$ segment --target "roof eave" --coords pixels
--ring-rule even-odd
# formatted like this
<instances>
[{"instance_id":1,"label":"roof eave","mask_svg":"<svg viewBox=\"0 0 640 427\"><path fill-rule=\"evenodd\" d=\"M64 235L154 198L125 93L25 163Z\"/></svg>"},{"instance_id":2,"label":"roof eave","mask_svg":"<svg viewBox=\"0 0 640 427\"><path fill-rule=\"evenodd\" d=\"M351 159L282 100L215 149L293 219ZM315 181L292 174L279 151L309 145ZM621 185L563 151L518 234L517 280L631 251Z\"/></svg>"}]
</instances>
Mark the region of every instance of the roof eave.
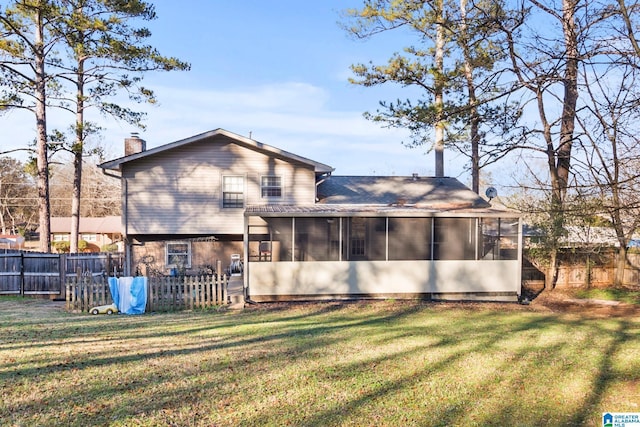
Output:
<instances>
[{"instance_id":1,"label":"roof eave","mask_svg":"<svg viewBox=\"0 0 640 427\"><path fill-rule=\"evenodd\" d=\"M122 164L152 155L219 135L225 136L243 145L293 160L314 167L315 173L330 173L335 170L333 167L274 147L220 128L150 149L142 152L119 158L99 165L103 169L117 170L121 169Z\"/></svg>"}]
</instances>

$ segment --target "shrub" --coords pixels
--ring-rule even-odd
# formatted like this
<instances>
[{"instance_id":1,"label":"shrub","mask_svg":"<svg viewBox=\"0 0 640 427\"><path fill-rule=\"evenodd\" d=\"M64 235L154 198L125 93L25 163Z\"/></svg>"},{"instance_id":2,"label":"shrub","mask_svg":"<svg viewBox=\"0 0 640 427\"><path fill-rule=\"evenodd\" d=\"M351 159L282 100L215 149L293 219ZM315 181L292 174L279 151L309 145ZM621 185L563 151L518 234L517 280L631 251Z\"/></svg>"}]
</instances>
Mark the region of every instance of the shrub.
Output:
<instances>
[{"instance_id":1,"label":"shrub","mask_svg":"<svg viewBox=\"0 0 640 427\"><path fill-rule=\"evenodd\" d=\"M70 249L70 242L66 241L58 241L60 242L55 242L53 243L53 247L60 253L69 253Z\"/></svg>"},{"instance_id":2,"label":"shrub","mask_svg":"<svg viewBox=\"0 0 640 427\"><path fill-rule=\"evenodd\" d=\"M100 249L101 252L118 252L118 248L117 244L113 243L111 244L106 244L101 246Z\"/></svg>"}]
</instances>

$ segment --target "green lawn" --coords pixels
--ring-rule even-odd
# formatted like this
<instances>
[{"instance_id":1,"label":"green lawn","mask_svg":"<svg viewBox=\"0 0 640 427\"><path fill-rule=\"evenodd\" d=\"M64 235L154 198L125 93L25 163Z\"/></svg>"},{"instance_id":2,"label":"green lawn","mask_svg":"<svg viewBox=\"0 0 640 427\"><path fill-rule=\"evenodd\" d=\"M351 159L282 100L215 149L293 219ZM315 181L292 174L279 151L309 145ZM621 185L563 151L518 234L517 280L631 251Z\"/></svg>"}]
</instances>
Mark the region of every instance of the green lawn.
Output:
<instances>
[{"instance_id":1,"label":"green lawn","mask_svg":"<svg viewBox=\"0 0 640 427\"><path fill-rule=\"evenodd\" d=\"M141 426L170 425L181 426L272 425L318 426L339 425L400 426L473 425L517 426L600 425L602 411L640 412L640 318L593 319L570 315L536 312L530 307L506 304L435 304L396 301L335 304L303 304L229 312L216 310L133 316L95 316L65 313L30 300L0 297L0 426L90 425Z\"/></svg>"}]
</instances>

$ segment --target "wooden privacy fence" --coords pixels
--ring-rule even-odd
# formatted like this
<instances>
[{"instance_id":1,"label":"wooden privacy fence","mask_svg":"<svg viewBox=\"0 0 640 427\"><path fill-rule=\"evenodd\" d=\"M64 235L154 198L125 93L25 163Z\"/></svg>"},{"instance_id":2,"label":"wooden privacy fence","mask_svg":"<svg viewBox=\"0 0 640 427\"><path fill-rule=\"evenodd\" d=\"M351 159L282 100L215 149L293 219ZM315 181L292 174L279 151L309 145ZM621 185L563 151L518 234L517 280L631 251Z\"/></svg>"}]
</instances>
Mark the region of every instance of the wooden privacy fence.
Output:
<instances>
[{"instance_id":1,"label":"wooden privacy fence","mask_svg":"<svg viewBox=\"0 0 640 427\"><path fill-rule=\"evenodd\" d=\"M597 287L607 287L614 283L618 255L614 252L609 252L598 258L589 259L584 256L570 262L565 259L561 259L558 271L557 287L574 288ZM640 253L627 253L628 263L624 271L623 285L630 287L640 287ZM529 263L525 256L522 269L522 284L536 287L544 285L545 274Z\"/></svg>"},{"instance_id":2,"label":"wooden privacy fence","mask_svg":"<svg viewBox=\"0 0 640 427\"><path fill-rule=\"evenodd\" d=\"M124 258L123 253L98 253L56 254L19 251L5 251L0 253L0 294L29 295L46 295L63 297L63 285L68 277L75 277L78 271L87 276L105 276L114 271L121 272Z\"/></svg>"},{"instance_id":3,"label":"wooden privacy fence","mask_svg":"<svg viewBox=\"0 0 640 427\"><path fill-rule=\"evenodd\" d=\"M220 276L149 277L147 284L147 302L145 311L149 312L156 311L175 311L179 310L210 307L227 304L228 300L228 278L225 274ZM68 278L66 285L66 311L81 312L88 312L92 307L114 303L113 302L107 279L103 277L83 276L79 275L73 278Z\"/></svg>"}]
</instances>

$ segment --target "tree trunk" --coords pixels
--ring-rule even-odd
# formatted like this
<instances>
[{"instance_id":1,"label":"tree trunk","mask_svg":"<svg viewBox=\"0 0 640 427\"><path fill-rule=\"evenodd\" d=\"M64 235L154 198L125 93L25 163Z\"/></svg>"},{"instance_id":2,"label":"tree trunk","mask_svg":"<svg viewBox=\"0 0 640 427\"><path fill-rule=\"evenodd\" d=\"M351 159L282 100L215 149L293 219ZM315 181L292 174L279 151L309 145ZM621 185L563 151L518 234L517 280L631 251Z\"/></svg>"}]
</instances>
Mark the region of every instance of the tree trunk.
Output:
<instances>
[{"instance_id":1,"label":"tree trunk","mask_svg":"<svg viewBox=\"0 0 640 427\"><path fill-rule=\"evenodd\" d=\"M562 193L561 200L564 202L569 180L571 154L574 137L576 114L576 108L578 97L578 87L577 83L578 75L578 43L576 31L575 14L576 0L563 0L563 28L565 43L565 48L566 62L563 81L564 91L563 106L560 131L560 140L557 152L557 167L560 189Z\"/></svg>"},{"instance_id":2,"label":"tree trunk","mask_svg":"<svg viewBox=\"0 0 640 427\"><path fill-rule=\"evenodd\" d=\"M48 152L47 139L46 114L46 86L45 63L44 40L44 27L41 12L38 8L35 8L35 20L36 25L35 32L35 89L36 105L35 110L37 134L37 182L39 206L39 247L41 252L50 252L51 248L50 213L49 180Z\"/></svg>"},{"instance_id":3,"label":"tree trunk","mask_svg":"<svg viewBox=\"0 0 640 427\"><path fill-rule=\"evenodd\" d=\"M78 253L80 212L81 206L81 191L84 144L84 60L79 58L78 63L77 78L76 83L77 89L76 112L76 122L75 127L76 139L72 150L74 157L74 170L71 221L71 230L70 253Z\"/></svg>"},{"instance_id":4,"label":"tree trunk","mask_svg":"<svg viewBox=\"0 0 640 427\"><path fill-rule=\"evenodd\" d=\"M557 282L559 274L558 250L554 248L550 253L550 259L546 274L545 275L545 283L544 287L545 291L549 291L555 289Z\"/></svg>"},{"instance_id":5,"label":"tree trunk","mask_svg":"<svg viewBox=\"0 0 640 427\"><path fill-rule=\"evenodd\" d=\"M621 245L618 250L615 269L614 282L614 286L624 286L624 273L626 268L628 264L627 259L627 248Z\"/></svg>"},{"instance_id":6,"label":"tree trunk","mask_svg":"<svg viewBox=\"0 0 640 427\"><path fill-rule=\"evenodd\" d=\"M466 10L467 0L460 0L460 4L461 22L460 27L461 39L464 61L464 69L468 92L468 101L470 120L470 128L469 133L471 144L471 162L472 190L479 195L480 166L479 151L480 138L479 131L480 119L478 115L476 89L473 77L474 70L469 51L469 42L466 36L468 31Z\"/></svg>"},{"instance_id":7,"label":"tree trunk","mask_svg":"<svg viewBox=\"0 0 640 427\"><path fill-rule=\"evenodd\" d=\"M79 232L80 210L81 183L82 175L82 152L74 152L73 154L74 158L73 162L74 164L73 193L72 199L71 228L70 253L78 253Z\"/></svg>"},{"instance_id":8,"label":"tree trunk","mask_svg":"<svg viewBox=\"0 0 640 427\"><path fill-rule=\"evenodd\" d=\"M444 93L444 48L445 44L444 11L443 0L436 0L436 11L438 14L436 26L435 65L434 87L435 97L435 106L437 113L435 128L435 142L434 146L435 156L435 174L438 178L444 176L444 122L443 117L444 103L443 99Z\"/></svg>"}]
</instances>

